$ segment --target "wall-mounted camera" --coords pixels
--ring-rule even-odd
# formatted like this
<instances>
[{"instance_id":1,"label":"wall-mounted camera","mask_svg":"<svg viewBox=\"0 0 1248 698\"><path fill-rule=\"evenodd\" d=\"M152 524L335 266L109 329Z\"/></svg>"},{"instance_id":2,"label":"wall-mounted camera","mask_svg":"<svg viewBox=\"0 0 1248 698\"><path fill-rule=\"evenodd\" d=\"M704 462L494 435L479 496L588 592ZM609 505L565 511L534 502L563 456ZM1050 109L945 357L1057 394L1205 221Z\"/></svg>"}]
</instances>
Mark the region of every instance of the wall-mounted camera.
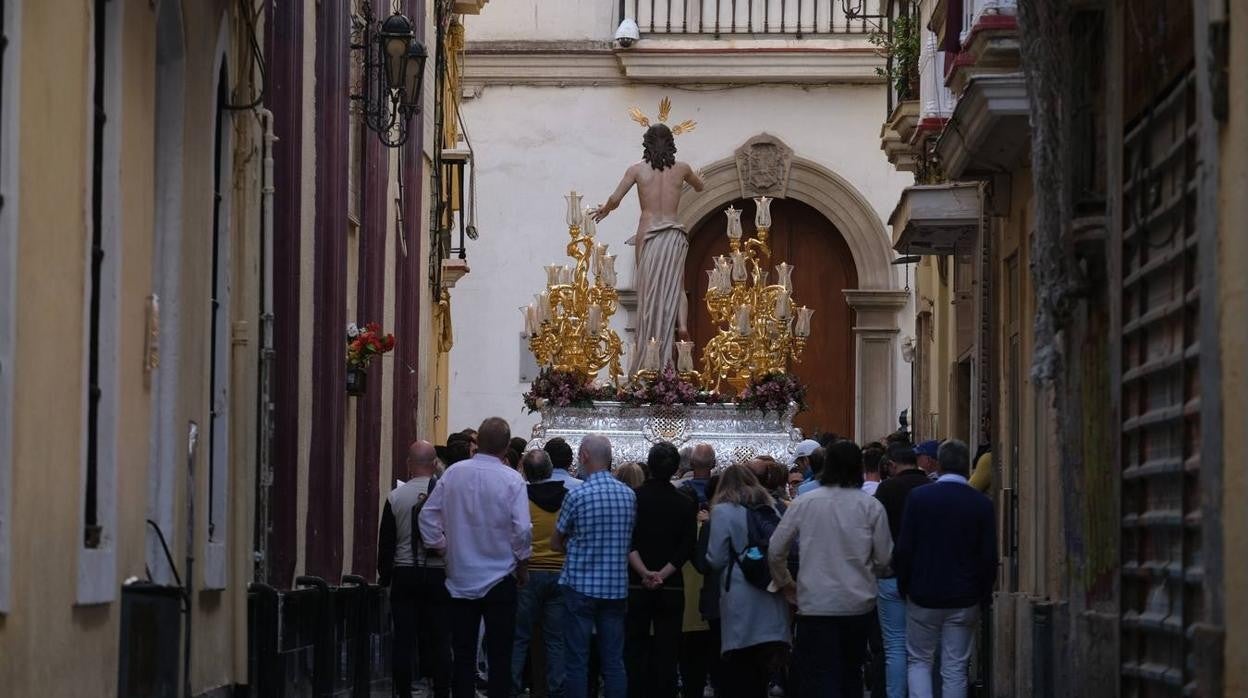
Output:
<instances>
[{"instance_id":1,"label":"wall-mounted camera","mask_svg":"<svg viewBox=\"0 0 1248 698\"><path fill-rule=\"evenodd\" d=\"M614 38L617 43L623 48L629 48L640 39L640 33L638 25L634 19L625 17L621 22L615 33Z\"/></svg>"}]
</instances>

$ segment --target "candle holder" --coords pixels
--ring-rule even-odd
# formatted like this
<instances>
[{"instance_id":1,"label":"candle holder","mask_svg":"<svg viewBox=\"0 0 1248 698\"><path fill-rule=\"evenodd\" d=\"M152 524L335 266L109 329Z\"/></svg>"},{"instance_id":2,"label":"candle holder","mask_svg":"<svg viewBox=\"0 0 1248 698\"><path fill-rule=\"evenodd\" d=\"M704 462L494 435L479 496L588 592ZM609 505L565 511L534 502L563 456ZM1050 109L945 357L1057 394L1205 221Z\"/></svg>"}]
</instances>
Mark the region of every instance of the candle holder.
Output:
<instances>
[{"instance_id":1,"label":"candle holder","mask_svg":"<svg viewBox=\"0 0 1248 698\"><path fill-rule=\"evenodd\" d=\"M546 268L546 290L536 296L535 304L522 308L530 347L539 365L593 377L606 367L612 384L620 384L622 344L618 334L609 327L609 319L616 312L618 297L615 282L614 256L606 254L607 244L596 244L592 222L586 210L581 210L581 194L574 192L565 196L567 204L566 220L570 238L565 253L575 261L574 265L552 264Z\"/></svg>"},{"instance_id":2,"label":"candle holder","mask_svg":"<svg viewBox=\"0 0 1248 698\"><path fill-rule=\"evenodd\" d=\"M739 393L754 379L773 373L786 373L791 363L799 363L810 333L812 309L797 305L794 297L791 277L794 266L783 262L776 266L778 284L768 284L771 251L768 239L771 222L769 197L756 198L756 237L745 239L739 227L740 210L727 209L730 255L718 257L709 273L711 280L705 300L712 321L721 328L703 349L701 378L704 389L719 391L725 381Z\"/></svg>"}]
</instances>

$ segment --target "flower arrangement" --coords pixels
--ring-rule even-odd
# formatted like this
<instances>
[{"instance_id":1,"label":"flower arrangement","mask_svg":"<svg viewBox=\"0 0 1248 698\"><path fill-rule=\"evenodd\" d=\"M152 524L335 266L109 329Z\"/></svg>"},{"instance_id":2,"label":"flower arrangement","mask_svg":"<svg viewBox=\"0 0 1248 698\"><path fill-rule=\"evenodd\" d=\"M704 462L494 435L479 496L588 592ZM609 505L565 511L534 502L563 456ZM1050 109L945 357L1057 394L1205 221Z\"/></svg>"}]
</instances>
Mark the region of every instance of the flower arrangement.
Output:
<instances>
[{"instance_id":1,"label":"flower arrangement","mask_svg":"<svg viewBox=\"0 0 1248 698\"><path fill-rule=\"evenodd\" d=\"M531 413L539 411L545 405L560 407L593 407L593 400L611 400L615 398L615 388L610 386L599 387L594 384L590 377L574 371L563 371L548 367L541 370L523 397L525 408Z\"/></svg>"},{"instance_id":2,"label":"flower arrangement","mask_svg":"<svg viewBox=\"0 0 1248 698\"><path fill-rule=\"evenodd\" d=\"M618 400L623 403L634 406L650 404L655 405L690 405L699 403L714 404L721 401L719 394L700 390L696 385L680 377L670 363L667 368L651 380L639 381L619 391Z\"/></svg>"},{"instance_id":3,"label":"flower arrangement","mask_svg":"<svg viewBox=\"0 0 1248 698\"><path fill-rule=\"evenodd\" d=\"M791 404L796 404L799 412L806 409L806 388L795 376L785 373L769 373L753 379L737 397L738 408L750 410L758 410L764 413L773 412L783 414Z\"/></svg>"},{"instance_id":4,"label":"flower arrangement","mask_svg":"<svg viewBox=\"0 0 1248 698\"><path fill-rule=\"evenodd\" d=\"M347 367L364 370L373 358L392 351L395 346L395 339L393 334L383 334L380 326L376 323L368 323L362 329L354 323L350 323L347 328Z\"/></svg>"}]
</instances>

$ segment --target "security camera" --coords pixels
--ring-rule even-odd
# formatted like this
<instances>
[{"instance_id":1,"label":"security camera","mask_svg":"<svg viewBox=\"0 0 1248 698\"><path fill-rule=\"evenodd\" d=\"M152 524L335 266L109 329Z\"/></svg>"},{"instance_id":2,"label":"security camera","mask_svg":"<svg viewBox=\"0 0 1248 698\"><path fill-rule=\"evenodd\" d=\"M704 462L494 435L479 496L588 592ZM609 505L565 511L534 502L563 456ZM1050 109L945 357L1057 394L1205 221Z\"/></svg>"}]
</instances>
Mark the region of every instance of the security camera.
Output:
<instances>
[{"instance_id":1,"label":"security camera","mask_svg":"<svg viewBox=\"0 0 1248 698\"><path fill-rule=\"evenodd\" d=\"M621 47L628 48L640 39L639 27L634 19L625 17L622 21L616 31L614 37Z\"/></svg>"}]
</instances>

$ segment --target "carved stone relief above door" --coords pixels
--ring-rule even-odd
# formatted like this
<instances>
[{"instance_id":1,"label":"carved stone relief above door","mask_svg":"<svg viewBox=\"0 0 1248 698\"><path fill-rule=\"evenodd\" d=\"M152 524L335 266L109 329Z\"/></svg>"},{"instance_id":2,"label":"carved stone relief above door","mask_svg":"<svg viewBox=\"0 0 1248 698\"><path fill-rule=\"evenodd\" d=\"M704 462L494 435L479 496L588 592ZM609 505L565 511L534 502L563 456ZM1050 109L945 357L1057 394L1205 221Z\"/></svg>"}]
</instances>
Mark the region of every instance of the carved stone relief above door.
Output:
<instances>
[{"instance_id":1,"label":"carved stone relief above door","mask_svg":"<svg viewBox=\"0 0 1248 698\"><path fill-rule=\"evenodd\" d=\"M765 196L777 198L785 198L787 193L790 169L793 157L793 150L776 137L766 133L762 133L749 139L735 151L735 156L742 198Z\"/></svg>"}]
</instances>

